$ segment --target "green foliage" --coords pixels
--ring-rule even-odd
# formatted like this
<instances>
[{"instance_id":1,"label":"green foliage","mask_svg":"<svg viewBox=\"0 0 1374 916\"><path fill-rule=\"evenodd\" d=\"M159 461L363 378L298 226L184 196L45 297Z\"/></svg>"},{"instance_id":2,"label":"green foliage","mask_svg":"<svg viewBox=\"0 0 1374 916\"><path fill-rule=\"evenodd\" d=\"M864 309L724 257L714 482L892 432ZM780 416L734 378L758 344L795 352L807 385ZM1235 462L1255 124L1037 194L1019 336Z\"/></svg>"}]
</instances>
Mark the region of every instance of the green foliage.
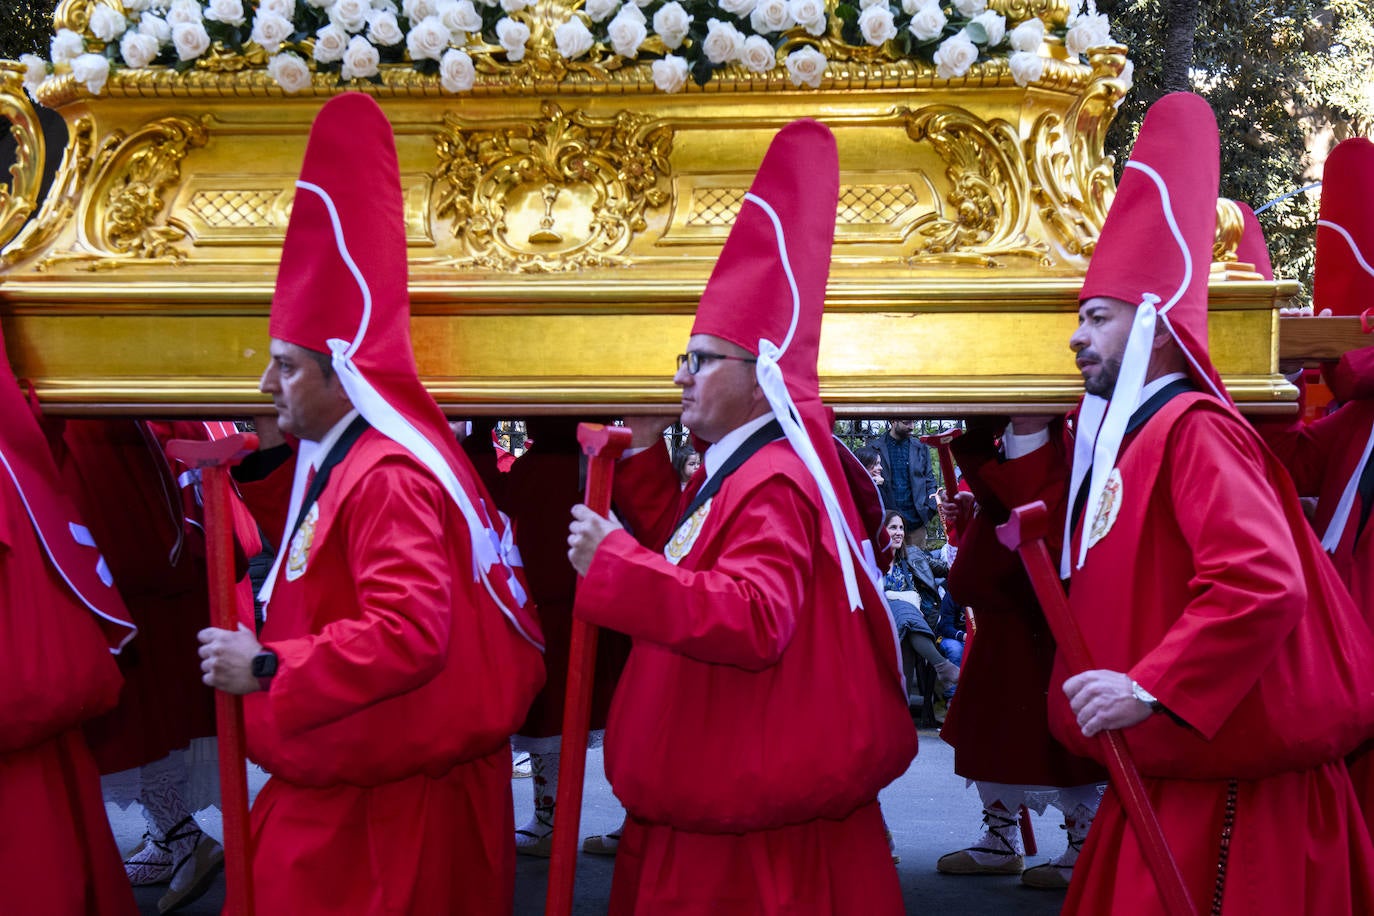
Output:
<instances>
[{"instance_id":1,"label":"green foliage","mask_svg":"<svg viewBox=\"0 0 1374 916\"><path fill-rule=\"evenodd\" d=\"M1332 142L1374 126L1374 29L1365 0L1198 0L1199 22L1193 49L1193 88L1208 99L1217 115L1221 142L1221 196L1248 202L1253 208L1319 179L1319 166ZM1161 83L1167 25L1164 0L1102 0L1098 6L1111 17L1113 35L1130 48L1135 83L1108 136L1108 150L1123 168L1146 108L1163 94ZM1303 282L1302 302L1309 300L1318 194L1296 194L1260 215L1276 273Z\"/></svg>"},{"instance_id":2,"label":"green foliage","mask_svg":"<svg viewBox=\"0 0 1374 916\"><path fill-rule=\"evenodd\" d=\"M0 17L0 59L16 60L21 54L33 53L46 57L52 33L52 14L56 0L10 0L5 4L8 8Z\"/></svg>"}]
</instances>

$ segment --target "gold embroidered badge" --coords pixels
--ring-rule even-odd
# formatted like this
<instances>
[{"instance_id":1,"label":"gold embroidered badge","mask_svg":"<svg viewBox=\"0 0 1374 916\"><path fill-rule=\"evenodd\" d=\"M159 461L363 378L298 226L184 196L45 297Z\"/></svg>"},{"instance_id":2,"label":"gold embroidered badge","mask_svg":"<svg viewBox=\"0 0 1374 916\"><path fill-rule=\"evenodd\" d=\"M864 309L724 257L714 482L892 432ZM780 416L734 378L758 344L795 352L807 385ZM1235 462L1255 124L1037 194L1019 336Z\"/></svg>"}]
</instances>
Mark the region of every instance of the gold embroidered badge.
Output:
<instances>
[{"instance_id":1,"label":"gold embroidered badge","mask_svg":"<svg viewBox=\"0 0 1374 916\"><path fill-rule=\"evenodd\" d=\"M311 506L292 539L286 562L285 578L289 581L294 581L304 574L308 563L310 550L319 514L318 502L314 502Z\"/></svg>"},{"instance_id":2,"label":"gold embroidered badge","mask_svg":"<svg viewBox=\"0 0 1374 916\"><path fill-rule=\"evenodd\" d=\"M714 498L703 503L692 515L683 522L665 547L664 555L673 565L678 565L685 556L690 552L698 537L708 514Z\"/></svg>"},{"instance_id":3,"label":"gold embroidered badge","mask_svg":"<svg viewBox=\"0 0 1374 916\"><path fill-rule=\"evenodd\" d=\"M1121 504L1123 483L1119 469L1113 468L1104 487L1100 507L1089 532L1088 544L1089 549L1103 539L1109 532L1113 526L1119 512Z\"/></svg>"}]
</instances>

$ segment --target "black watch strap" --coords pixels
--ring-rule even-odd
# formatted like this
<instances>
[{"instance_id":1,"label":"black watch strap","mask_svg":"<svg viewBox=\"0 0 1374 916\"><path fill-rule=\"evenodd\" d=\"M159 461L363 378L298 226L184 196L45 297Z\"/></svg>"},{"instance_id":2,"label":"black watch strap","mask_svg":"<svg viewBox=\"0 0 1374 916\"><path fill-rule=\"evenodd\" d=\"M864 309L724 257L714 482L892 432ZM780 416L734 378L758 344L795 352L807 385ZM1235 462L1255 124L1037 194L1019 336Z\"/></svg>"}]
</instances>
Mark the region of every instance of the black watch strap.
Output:
<instances>
[{"instance_id":1,"label":"black watch strap","mask_svg":"<svg viewBox=\"0 0 1374 916\"><path fill-rule=\"evenodd\" d=\"M279 659L274 651L264 648L260 653L253 657L250 668L252 675L258 679L260 688L264 690L269 689L270 684L278 669Z\"/></svg>"}]
</instances>

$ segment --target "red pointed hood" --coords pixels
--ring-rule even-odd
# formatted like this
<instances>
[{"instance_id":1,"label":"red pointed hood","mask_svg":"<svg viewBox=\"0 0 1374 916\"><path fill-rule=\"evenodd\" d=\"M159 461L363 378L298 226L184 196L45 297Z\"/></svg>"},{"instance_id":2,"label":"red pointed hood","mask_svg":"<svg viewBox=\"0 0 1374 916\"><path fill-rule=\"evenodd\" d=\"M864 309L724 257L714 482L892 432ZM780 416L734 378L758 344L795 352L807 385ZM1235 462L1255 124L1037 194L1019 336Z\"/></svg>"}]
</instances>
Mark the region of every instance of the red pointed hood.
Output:
<instances>
[{"instance_id":1,"label":"red pointed hood","mask_svg":"<svg viewBox=\"0 0 1374 916\"><path fill-rule=\"evenodd\" d=\"M370 96L353 92L334 97L323 106L313 124L284 243L270 319L270 336L329 355L354 406L373 427L411 452L444 486L468 523L477 567L502 611L531 643L543 645L522 578L508 528L458 445L441 410L420 382L411 343L404 208L393 134L384 113Z\"/></svg>"},{"instance_id":2,"label":"red pointed hood","mask_svg":"<svg viewBox=\"0 0 1374 916\"><path fill-rule=\"evenodd\" d=\"M98 547L63 488L45 436L12 371L0 335L0 474L6 474L16 487L27 512L27 519L7 519L10 525L32 524L49 560L76 599L95 615L113 652L117 652L137 633Z\"/></svg>"},{"instance_id":3,"label":"red pointed hood","mask_svg":"<svg viewBox=\"0 0 1374 916\"><path fill-rule=\"evenodd\" d=\"M1374 142L1363 137L1344 140L1334 148L1325 163L1317 232L1313 294L1314 310L1330 308L1335 315L1359 315L1374 306Z\"/></svg>"},{"instance_id":4,"label":"red pointed hood","mask_svg":"<svg viewBox=\"0 0 1374 916\"><path fill-rule=\"evenodd\" d=\"M1237 249L1237 260L1242 263L1253 265L1256 272L1268 281L1273 281L1274 277L1270 256L1263 230L1252 208L1244 201L1234 201L1241 213L1243 222L1243 233Z\"/></svg>"},{"instance_id":5,"label":"red pointed hood","mask_svg":"<svg viewBox=\"0 0 1374 916\"><path fill-rule=\"evenodd\" d=\"M832 525L852 608L875 600L876 565L870 532L866 531L835 445L830 414L819 399L818 352L839 192L838 154L834 137L826 126L809 119L790 123L775 136L748 192L700 302L691 333L721 337L757 355L757 378L787 438L816 481ZM865 569L871 587L863 590L858 569Z\"/></svg>"},{"instance_id":6,"label":"red pointed hood","mask_svg":"<svg viewBox=\"0 0 1374 916\"><path fill-rule=\"evenodd\" d=\"M1130 417L1140 402L1157 322L1162 323L1185 354L1195 383L1229 405L1231 401L1210 359L1207 342L1207 300L1219 178L1219 142L1215 118L1206 100L1192 93L1173 93L1159 100L1148 111L1092 257L1079 300L1109 297L1138 305L1110 402L1086 394L1081 405L1069 491L1076 494L1087 477L1086 525L1096 517ZM1068 577L1072 566L1082 566L1090 546L1086 537L1073 550L1071 517L1066 524L1060 575Z\"/></svg>"}]
</instances>

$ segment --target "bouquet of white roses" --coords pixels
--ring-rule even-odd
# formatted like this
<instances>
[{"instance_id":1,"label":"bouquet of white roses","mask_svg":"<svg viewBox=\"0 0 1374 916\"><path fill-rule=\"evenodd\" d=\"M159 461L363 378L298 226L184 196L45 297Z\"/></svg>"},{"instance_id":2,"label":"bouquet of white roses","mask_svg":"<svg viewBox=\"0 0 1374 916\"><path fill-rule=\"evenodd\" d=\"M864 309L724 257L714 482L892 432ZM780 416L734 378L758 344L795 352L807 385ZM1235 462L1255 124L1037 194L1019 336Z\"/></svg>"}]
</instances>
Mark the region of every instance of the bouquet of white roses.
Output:
<instances>
[{"instance_id":1,"label":"bouquet of white roses","mask_svg":"<svg viewBox=\"0 0 1374 916\"><path fill-rule=\"evenodd\" d=\"M336 74L339 82L380 81L381 64L404 64L437 78L444 91L457 93L472 89L477 74L472 54L501 55L511 64L525 58L535 11L528 0L123 0L121 8L93 3L85 33L60 28L51 41L51 63L31 54L22 57L31 94L52 71L65 69L94 94L101 93L112 67L190 69L214 57L237 56L265 65L272 78L288 93L310 88L317 73ZM977 61L1005 55L1015 82L1025 86L1043 75L1046 26L1038 17L1011 24L982 0L857 0L843 0L831 11L824 0L583 0L551 29L557 54L568 63L584 58L650 61L654 85L667 92L680 91L690 79L703 86L718 71L732 64L754 73L770 72L781 63L794 86L820 87L828 63L821 38L857 47L884 48L891 56L929 62L940 78L959 78ZM1107 19L1089 2L1088 10L1073 10L1064 28L1053 30L1073 57L1111 41Z\"/></svg>"}]
</instances>

